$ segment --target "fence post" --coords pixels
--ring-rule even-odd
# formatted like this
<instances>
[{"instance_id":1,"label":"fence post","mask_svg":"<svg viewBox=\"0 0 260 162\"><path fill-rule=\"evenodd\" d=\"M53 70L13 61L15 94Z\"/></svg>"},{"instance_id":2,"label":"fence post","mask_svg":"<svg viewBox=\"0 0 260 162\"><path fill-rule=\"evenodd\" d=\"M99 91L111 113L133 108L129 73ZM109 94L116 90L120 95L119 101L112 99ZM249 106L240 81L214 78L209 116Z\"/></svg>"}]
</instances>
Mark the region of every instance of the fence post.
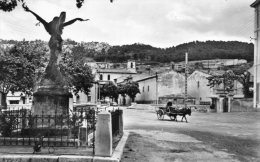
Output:
<instances>
[{"instance_id":1,"label":"fence post","mask_svg":"<svg viewBox=\"0 0 260 162\"><path fill-rule=\"evenodd\" d=\"M112 129L111 118L111 114L105 111L104 111L100 113L99 112L98 117L96 129L95 150L95 155L100 156L106 157L110 157L112 154Z\"/></svg>"},{"instance_id":2,"label":"fence post","mask_svg":"<svg viewBox=\"0 0 260 162\"><path fill-rule=\"evenodd\" d=\"M123 110L118 110L119 112L119 134L122 135L123 133Z\"/></svg>"},{"instance_id":3,"label":"fence post","mask_svg":"<svg viewBox=\"0 0 260 162\"><path fill-rule=\"evenodd\" d=\"M87 144L88 137L87 132L87 127L86 126L83 126L79 127L79 136L78 134L79 142L79 146L86 146Z\"/></svg>"}]
</instances>

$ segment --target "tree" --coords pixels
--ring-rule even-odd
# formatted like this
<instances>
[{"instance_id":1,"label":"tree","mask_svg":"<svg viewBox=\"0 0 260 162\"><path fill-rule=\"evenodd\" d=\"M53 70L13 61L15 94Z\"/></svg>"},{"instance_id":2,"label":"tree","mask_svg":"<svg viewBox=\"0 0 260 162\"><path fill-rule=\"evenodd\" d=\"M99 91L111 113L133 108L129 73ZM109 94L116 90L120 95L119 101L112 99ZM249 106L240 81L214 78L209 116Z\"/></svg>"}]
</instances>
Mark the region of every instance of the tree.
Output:
<instances>
[{"instance_id":1,"label":"tree","mask_svg":"<svg viewBox=\"0 0 260 162\"><path fill-rule=\"evenodd\" d=\"M116 102L118 98L118 89L116 85L112 83L108 83L110 84L105 84L105 85L101 87L100 92L101 98L109 97L115 100Z\"/></svg>"},{"instance_id":2,"label":"tree","mask_svg":"<svg viewBox=\"0 0 260 162\"><path fill-rule=\"evenodd\" d=\"M6 108L6 97L9 92L21 91L27 94L31 94L37 80L41 75L43 71L44 67L44 56L47 51L47 49L42 46L41 42L37 41L33 43L26 41L21 41L23 42L18 42L15 46L8 51L4 51L1 56L0 59L0 91L2 94L2 105Z\"/></svg>"},{"instance_id":3,"label":"tree","mask_svg":"<svg viewBox=\"0 0 260 162\"><path fill-rule=\"evenodd\" d=\"M123 98L123 105L127 104L125 103L126 101L125 96L126 98L126 86L125 88L124 84L118 84L117 88L118 86L118 94L120 94Z\"/></svg>"},{"instance_id":4,"label":"tree","mask_svg":"<svg viewBox=\"0 0 260 162\"><path fill-rule=\"evenodd\" d=\"M60 64L60 68L61 72L65 78L65 82L66 82L68 87L73 91L75 95L79 93L77 92L83 92L87 95L90 91L90 89L93 85L94 79L94 75L93 75L90 67L81 60L74 60L70 57L70 53L69 55L68 52L66 56L65 53Z\"/></svg>"},{"instance_id":5,"label":"tree","mask_svg":"<svg viewBox=\"0 0 260 162\"><path fill-rule=\"evenodd\" d=\"M7 11L9 12L15 9L16 8L18 3L25 3L25 0L1 0L0 3L0 10ZM79 8L81 8L83 3L84 3L84 0L76 0L76 6ZM110 0L111 4L113 1L114 0Z\"/></svg>"},{"instance_id":6,"label":"tree","mask_svg":"<svg viewBox=\"0 0 260 162\"><path fill-rule=\"evenodd\" d=\"M252 97L253 95L253 93L249 88L254 85L252 85L252 82L250 82L250 77L251 75L249 71L248 73L248 69L252 67L252 63L246 63L248 64L244 64L239 66L235 66L231 68L236 75L237 76L237 80L243 85L243 93L246 99L247 98Z\"/></svg>"},{"instance_id":7,"label":"tree","mask_svg":"<svg viewBox=\"0 0 260 162\"><path fill-rule=\"evenodd\" d=\"M137 82L131 81L129 83L128 81L125 85L124 83L125 94L127 94L132 100L133 103L135 99L137 93L140 93L139 86L139 84Z\"/></svg>"},{"instance_id":8,"label":"tree","mask_svg":"<svg viewBox=\"0 0 260 162\"><path fill-rule=\"evenodd\" d=\"M194 68L197 69L203 69L204 68L202 62L197 62L194 64Z\"/></svg>"},{"instance_id":9,"label":"tree","mask_svg":"<svg viewBox=\"0 0 260 162\"><path fill-rule=\"evenodd\" d=\"M207 78L208 80L208 86L213 87L218 86L222 84L223 85L222 90L223 88L224 92L227 92L228 93L232 91L234 86L234 81L237 80L237 76L234 74L232 70L229 70L224 73L225 74L219 75L214 75Z\"/></svg>"}]
</instances>

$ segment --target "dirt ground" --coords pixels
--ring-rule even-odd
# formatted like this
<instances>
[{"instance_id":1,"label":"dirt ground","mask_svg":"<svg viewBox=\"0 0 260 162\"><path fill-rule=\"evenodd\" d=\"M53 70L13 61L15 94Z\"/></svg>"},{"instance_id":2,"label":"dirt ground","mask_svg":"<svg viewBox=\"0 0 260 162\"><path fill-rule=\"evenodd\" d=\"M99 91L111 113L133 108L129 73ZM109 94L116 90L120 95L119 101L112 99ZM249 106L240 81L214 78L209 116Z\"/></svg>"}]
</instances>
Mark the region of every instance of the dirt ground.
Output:
<instances>
[{"instance_id":1,"label":"dirt ground","mask_svg":"<svg viewBox=\"0 0 260 162\"><path fill-rule=\"evenodd\" d=\"M125 130L129 131L130 135L126 144L121 161L124 162L130 162L135 161L146 162L177 161L175 162L184 161L219 161L233 162L240 161L260 161L260 112L226 113L200 113L196 112L187 117L189 123L183 122L178 122L172 121L167 117L163 120L158 120L156 116L155 112L146 110L124 109L124 118Z\"/></svg>"}]
</instances>

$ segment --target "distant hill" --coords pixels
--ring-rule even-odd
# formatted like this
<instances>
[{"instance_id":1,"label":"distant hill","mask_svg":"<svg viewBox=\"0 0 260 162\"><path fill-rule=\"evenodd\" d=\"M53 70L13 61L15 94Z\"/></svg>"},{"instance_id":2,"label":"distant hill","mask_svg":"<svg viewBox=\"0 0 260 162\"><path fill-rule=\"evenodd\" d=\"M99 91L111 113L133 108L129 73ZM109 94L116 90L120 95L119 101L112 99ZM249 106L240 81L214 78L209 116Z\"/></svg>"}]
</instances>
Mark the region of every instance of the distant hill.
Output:
<instances>
[{"instance_id":1,"label":"distant hill","mask_svg":"<svg viewBox=\"0 0 260 162\"><path fill-rule=\"evenodd\" d=\"M220 59L245 59L248 61L252 61L254 58L254 47L252 43L247 43L235 41L209 41L203 42L195 41L197 42L192 42L179 45L175 47L167 48L165 53L173 57L175 61L183 61L184 59L184 54L187 50L189 54L189 60L198 60L215 59L219 58Z\"/></svg>"},{"instance_id":2,"label":"distant hill","mask_svg":"<svg viewBox=\"0 0 260 162\"><path fill-rule=\"evenodd\" d=\"M137 44L118 46L114 46L109 49L106 58L106 60L117 62L125 61L128 59L133 59L141 61L165 62L171 62L171 61L175 62L184 61L185 52L189 52L189 60L194 60L217 59L235 59L233 58L241 59L245 59L252 62L254 53L253 55L254 48L252 42L251 44L242 42L234 41L227 41L229 42L221 41L209 41L203 42L195 41L197 42L192 42L181 44L175 47L165 48L167 49L160 48L156 48L149 45L141 44Z\"/></svg>"},{"instance_id":3,"label":"distant hill","mask_svg":"<svg viewBox=\"0 0 260 162\"><path fill-rule=\"evenodd\" d=\"M101 42L77 42L69 39L65 39L63 43L63 47L64 51L73 53L76 59L91 58L98 61L123 62L132 59L142 62L159 62L164 63L174 61L172 62L177 62L184 61L185 52L189 52L189 60L221 59L245 59L248 61L253 61L253 57L254 47L252 43L248 43L235 41L209 41L203 42L197 41L186 43L171 47L167 48L157 48L149 45L138 43L133 44L129 45L115 46L111 46L107 43ZM18 41L14 40L4 40L0 39L0 48L6 47L10 47ZM46 47L48 43L43 41L45 45ZM32 43L35 41L31 41Z\"/></svg>"}]
</instances>

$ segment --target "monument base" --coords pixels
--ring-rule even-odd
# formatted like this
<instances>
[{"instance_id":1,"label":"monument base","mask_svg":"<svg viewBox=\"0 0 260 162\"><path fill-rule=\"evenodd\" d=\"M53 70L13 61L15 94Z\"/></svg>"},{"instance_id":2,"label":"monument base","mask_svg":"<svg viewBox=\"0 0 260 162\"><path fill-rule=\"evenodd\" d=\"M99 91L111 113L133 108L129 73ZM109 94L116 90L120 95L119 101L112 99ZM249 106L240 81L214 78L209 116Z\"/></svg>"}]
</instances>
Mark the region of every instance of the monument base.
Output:
<instances>
[{"instance_id":1,"label":"monument base","mask_svg":"<svg viewBox=\"0 0 260 162\"><path fill-rule=\"evenodd\" d=\"M72 94L69 92L67 88L44 87L43 87L42 88L38 88L38 90L33 94L34 98L33 99L32 114L35 115L52 115L52 116L56 114L57 115L68 115L69 113L69 98L72 98Z\"/></svg>"}]
</instances>

